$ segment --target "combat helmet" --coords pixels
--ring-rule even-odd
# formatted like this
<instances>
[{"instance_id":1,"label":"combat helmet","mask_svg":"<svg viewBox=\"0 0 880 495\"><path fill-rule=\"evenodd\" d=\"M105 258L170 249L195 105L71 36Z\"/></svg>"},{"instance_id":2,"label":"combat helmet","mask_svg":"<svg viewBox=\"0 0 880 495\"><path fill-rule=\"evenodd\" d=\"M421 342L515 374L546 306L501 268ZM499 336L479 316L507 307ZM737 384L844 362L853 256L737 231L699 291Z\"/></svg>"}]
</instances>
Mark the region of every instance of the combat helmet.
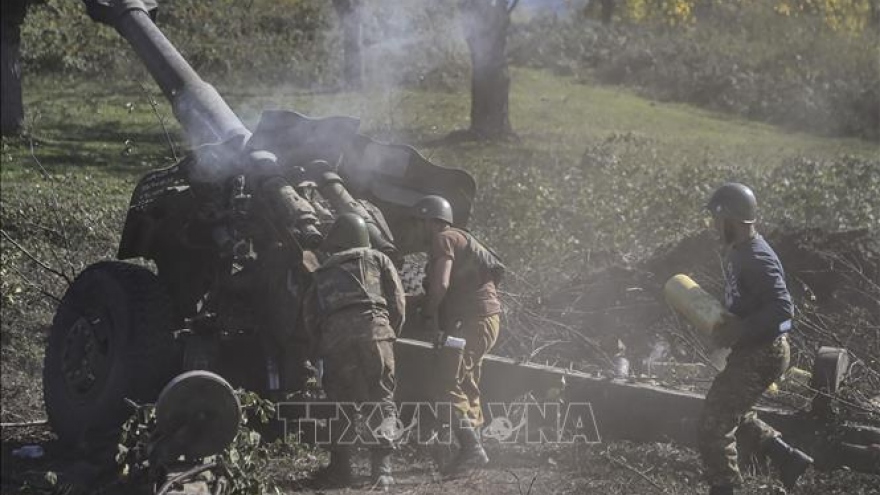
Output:
<instances>
[{"instance_id":1,"label":"combat helmet","mask_svg":"<svg viewBox=\"0 0 880 495\"><path fill-rule=\"evenodd\" d=\"M419 200L414 206L414 216L421 219L431 219L440 220L451 225L453 222L453 212L450 203L443 197L435 195L428 195Z\"/></svg>"},{"instance_id":2,"label":"combat helmet","mask_svg":"<svg viewBox=\"0 0 880 495\"><path fill-rule=\"evenodd\" d=\"M757 216L757 200L752 190L748 187L740 183L730 182L722 185L716 189L710 198L706 206L713 216L724 218L749 224L755 223Z\"/></svg>"},{"instance_id":3,"label":"combat helmet","mask_svg":"<svg viewBox=\"0 0 880 495\"><path fill-rule=\"evenodd\" d=\"M363 218L358 215L351 213L342 213L336 220L326 235L322 246L325 251L334 252L357 247L370 247L370 242L367 227Z\"/></svg>"}]
</instances>

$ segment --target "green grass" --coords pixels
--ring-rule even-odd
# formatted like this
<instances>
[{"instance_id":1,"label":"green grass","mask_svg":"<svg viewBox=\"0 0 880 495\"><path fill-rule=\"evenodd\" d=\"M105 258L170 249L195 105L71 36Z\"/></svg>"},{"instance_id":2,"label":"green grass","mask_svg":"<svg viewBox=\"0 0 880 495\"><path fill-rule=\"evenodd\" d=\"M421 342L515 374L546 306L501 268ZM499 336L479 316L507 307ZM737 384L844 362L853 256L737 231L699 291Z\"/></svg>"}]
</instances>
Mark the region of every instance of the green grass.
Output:
<instances>
[{"instance_id":1,"label":"green grass","mask_svg":"<svg viewBox=\"0 0 880 495\"><path fill-rule=\"evenodd\" d=\"M880 155L880 145L856 139L837 139L782 131L775 127L702 110L680 104L654 102L617 88L585 85L541 71L517 68L512 75L511 120L523 142L497 145L464 145L436 150L435 158L463 161L479 147L478 158L504 149L546 151L578 161L587 143L600 141L614 134L629 133L651 143L652 154L687 159L708 157L767 168L794 154L830 159L843 153L867 157ZM143 90L131 82L105 89L88 82L71 83L58 89L58 81L31 81L26 97L29 121L37 141L36 155L48 169L58 172L74 168L124 177L137 175L158 162L165 163L168 153L163 132ZM287 108L317 116L347 114L362 118L362 129L371 134L424 143L468 124L469 100L468 94L403 90L368 90L364 93L306 94L294 88L219 88L246 123L252 126L263 108ZM3 179L11 179L31 167L30 150L10 144L3 155ZM179 129L165 102L152 84L148 86L159 104L159 111L175 138Z\"/></svg>"},{"instance_id":2,"label":"green grass","mask_svg":"<svg viewBox=\"0 0 880 495\"><path fill-rule=\"evenodd\" d=\"M527 69L514 69L512 73L511 116L514 128L524 141L519 147L540 150L556 150L578 160L586 142L602 140L613 133L633 132L656 143L658 153L680 156L705 156L706 151L721 159L740 160L746 163L771 164L781 157L797 154L831 157L839 154L876 155L880 149L877 144L855 139L835 139L782 131L774 127L678 104L656 102L636 96L631 91L610 87L583 85L570 78L555 77L547 72ZM247 92L227 92L234 107L247 109L252 119L254 109L274 105L316 114L346 113L363 118L366 131L395 132L424 140L441 137L452 129L467 127L470 96L466 93L440 93L407 90L369 91L364 95L342 94L297 96L293 90L252 89ZM498 146L480 146L493 151Z\"/></svg>"},{"instance_id":3,"label":"green grass","mask_svg":"<svg viewBox=\"0 0 880 495\"><path fill-rule=\"evenodd\" d=\"M468 93L398 89L370 88L361 93L310 93L290 87L218 87L221 93L250 128L255 125L263 108L291 109L314 116L345 114L362 118L361 131L381 139L412 144L437 163L468 170L476 176L480 189L472 226L503 251L514 266L531 266L536 258L548 254L579 256L599 249L642 254L664 242L671 242L695 228L702 196L721 179L755 180L757 189L779 196L772 171L800 156L819 162L836 160L844 154L866 160L880 157L879 144L855 139L829 138L783 131L778 128L680 104L654 102L619 88L580 84L574 80L531 69L513 69L510 107L512 123L520 141L431 146L450 131L467 127L469 111ZM109 238L118 233L132 186L145 171L173 162L165 134L151 106L149 90L180 154L184 140L167 104L152 82L142 86L143 71L137 71L112 86L89 81L28 80L26 103L32 140L4 140L0 177L5 197L26 197L39 186L46 188L36 160L58 180L55 193L70 198L88 197L92 206L113 215L105 221ZM582 164L585 149L603 166ZM822 198L816 198L818 208L835 206Z\"/></svg>"}]
</instances>

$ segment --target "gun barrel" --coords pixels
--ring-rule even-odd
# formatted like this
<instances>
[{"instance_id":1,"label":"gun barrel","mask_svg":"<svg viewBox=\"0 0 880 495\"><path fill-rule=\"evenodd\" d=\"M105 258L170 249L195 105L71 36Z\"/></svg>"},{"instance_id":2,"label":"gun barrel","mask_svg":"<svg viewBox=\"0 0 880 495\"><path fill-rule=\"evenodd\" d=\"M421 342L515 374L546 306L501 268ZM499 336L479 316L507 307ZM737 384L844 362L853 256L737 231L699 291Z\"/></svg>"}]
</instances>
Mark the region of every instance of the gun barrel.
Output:
<instances>
[{"instance_id":1,"label":"gun barrel","mask_svg":"<svg viewBox=\"0 0 880 495\"><path fill-rule=\"evenodd\" d=\"M171 104L173 111L193 146L228 140L236 136L244 136L244 142L251 136L250 132L214 88L200 77L156 25L149 14L149 10L142 0L85 0L89 13L95 20L111 25L127 40L144 64Z\"/></svg>"},{"instance_id":2,"label":"gun barrel","mask_svg":"<svg viewBox=\"0 0 880 495\"><path fill-rule=\"evenodd\" d=\"M397 257L397 249L392 242L388 239L363 206L353 198L344 186L340 177L332 172L324 173L319 184L319 191L332 205L340 213L352 213L358 215L366 221L368 233L372 247L384 253L393 259Z\"/></svg>"}]
</instances>

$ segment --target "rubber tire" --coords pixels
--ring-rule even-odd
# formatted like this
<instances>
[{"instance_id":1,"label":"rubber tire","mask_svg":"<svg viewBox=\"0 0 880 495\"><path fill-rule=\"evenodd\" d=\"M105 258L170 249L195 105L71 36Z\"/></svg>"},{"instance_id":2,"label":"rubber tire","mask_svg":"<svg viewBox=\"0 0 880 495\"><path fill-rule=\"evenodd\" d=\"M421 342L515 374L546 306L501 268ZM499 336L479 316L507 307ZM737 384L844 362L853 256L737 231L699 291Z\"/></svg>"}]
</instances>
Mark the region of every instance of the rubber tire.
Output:
<instances>
[{"instance_id":1,"label":"rubber tire","mask_svg":"<svg viewBox=\"0 0 880 495\"><path fill-rule=\"evenodd\" d=\"M43 369L44 400L50 424L63 443L81 448L100 444L118 436L122 424L134 412L124 399L128 398L140 404L154 402L162 388L180 369L180 352L176 349L172 331L173 325L172 303L167 292L155 274L144 267L122 262L108 261L91 265L78 276L65 294L56 312L48 340ZM101 379L84 394L79 394L68 385L63 372L63 362L68 333L81 314L91 317L102 315L110 320L106 371Z\"/></svg>"}]
</instances>

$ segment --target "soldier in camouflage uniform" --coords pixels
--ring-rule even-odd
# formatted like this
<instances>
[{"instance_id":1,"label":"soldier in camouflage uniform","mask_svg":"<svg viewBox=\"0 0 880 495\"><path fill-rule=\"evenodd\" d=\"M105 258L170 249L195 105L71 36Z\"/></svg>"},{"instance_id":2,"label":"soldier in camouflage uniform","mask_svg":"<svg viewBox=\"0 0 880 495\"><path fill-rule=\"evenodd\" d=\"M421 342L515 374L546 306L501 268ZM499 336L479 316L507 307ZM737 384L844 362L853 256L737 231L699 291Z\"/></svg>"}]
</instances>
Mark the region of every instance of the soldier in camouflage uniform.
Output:
<instances>
[{"instance_id":1,"label":"soldier in camouflage uniform","mask_svg":"<svg viewBox=\"0 0 880 495\"><path fill-rule=\"evenodd\" d=\"M323 248L332 255L314 273L314 282L305 296L305 325L316 353L324 362L324 389L331 400L342 403L368 403L381 405L382 414L370 414L370 431L382 433L389 424L397 425L393 396L395 387L393 343L403 324L405 296L397 271L388 256L370 248L365 221L357 215L343 213L336 221L326 237ZM390 456L393 448L392 437L378 434L379 445L371 448L371 467L373 482L384 487L394 483L391 473ZM328 480L341 485L351 484L351 447L337 444L331 450L331 462L324 474Z\"/></svg>"},{"instance_id":2,"label":"soldier in camouflage uniform","mask_svg":"<svg viewBox=\"0 0 880 495\"><path fill-rule=\"evenodd\" d=\"M707 205L726 251L725 272L725 301L728 313L712 335L713 344L719 348L732 348L726 367L717 375L706 397L698 431L698 445L712 495L732 494L742 480L738 467L736 437L737 432L768 455L779 468L785 488L791 488L812 461L810 457L782 441L778 432L757 418L753 408L762 394L788 368L790 351L786 336L792 327L793 304L786 286L783 268L775 253L754 227L757 215L757 202L751 190L742 184L728 183L717 189Z\"/></svg>"}]
</instances>

